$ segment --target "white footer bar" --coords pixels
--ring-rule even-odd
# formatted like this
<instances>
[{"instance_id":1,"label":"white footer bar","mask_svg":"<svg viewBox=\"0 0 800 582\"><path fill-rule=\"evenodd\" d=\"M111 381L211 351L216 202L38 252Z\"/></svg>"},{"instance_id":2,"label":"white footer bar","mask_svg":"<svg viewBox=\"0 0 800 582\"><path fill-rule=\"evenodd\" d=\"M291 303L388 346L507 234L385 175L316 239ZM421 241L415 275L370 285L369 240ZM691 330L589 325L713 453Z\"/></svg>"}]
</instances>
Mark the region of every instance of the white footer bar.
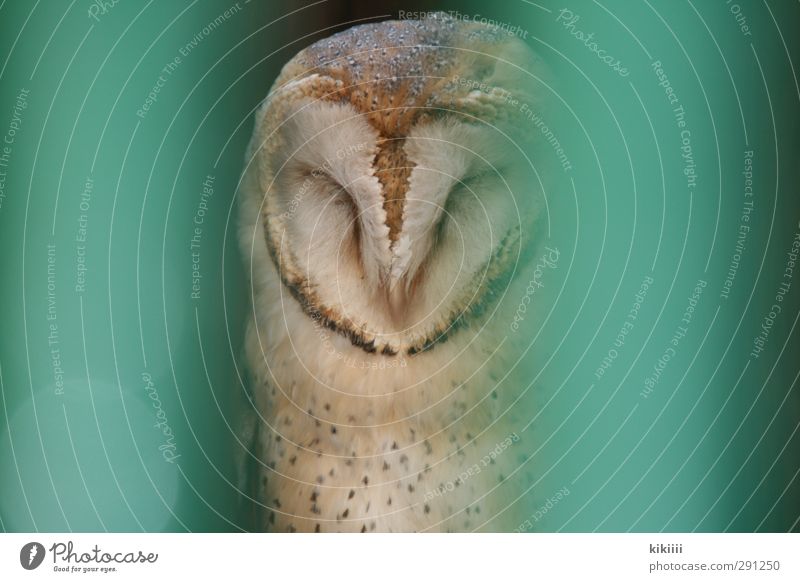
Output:
<instances>
[{"instance_id":1,"label":"white footer bar","mask_svg":"<svg viewBox=\"0 0 800 582\"><path fill-rule=\"evenodd\" d=\"M374 579L382 582L442 580L588 580L643 581L694 580L769 581L800 580L800 534L405 534L401 535L317 534L31 534L0 534L0 580L186 580L195 575L204 580L240 581L253 574L260 580L317 580L328 582Z\"/></svg>"}]
</instances>

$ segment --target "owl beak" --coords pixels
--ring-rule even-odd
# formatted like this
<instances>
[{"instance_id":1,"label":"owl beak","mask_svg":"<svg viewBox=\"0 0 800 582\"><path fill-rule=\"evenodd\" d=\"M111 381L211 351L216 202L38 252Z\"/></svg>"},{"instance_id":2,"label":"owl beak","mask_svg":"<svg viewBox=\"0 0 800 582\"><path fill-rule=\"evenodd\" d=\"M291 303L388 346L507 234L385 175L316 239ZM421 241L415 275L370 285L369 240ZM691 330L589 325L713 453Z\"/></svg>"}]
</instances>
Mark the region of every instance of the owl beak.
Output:
<instances>
[{"instance_id":1,"label":"owl beak","mask_svg":"<svg viewBox=\"0 0 800 582\"><path fill-rule=\"evenodd\" d=\"M390 272L387 283L387 288L390 295L394 293L397 288L401 278Z\"/></svg>"},{"instance_id":2,"label":"owl beak","mask_svg":"<svg viewBox=\"0 0 800 582\"><path fill-rule=\"evenodd\" d=\"M387 272L387 276L385 282L385 287L389 304L394 311L401 308L405 295L402 282L405 273L393 260Z\"/></svg>"},{"instance_id":3,"label":"owl beak","mask_svg":"<svg viewBox=\"0 0 800 582\"><path fill-rule=\"evenodd\" d=\"M389 271L388 284L390 293L394 291L400 282L408 272L411 256L411 247L408 235L402 235L392 246L392 257Z\"/></svg>"},{"instance_id":4,"label":"owl beak","mask_svg":"<svg viewBox=\"0 0 800 582\"><path fill-rule=\"evenodd\" d=\"M386 288L386 300L388 304L389 310L393 318L397 323L402 324L407 316L410 303L410 295L409 288L407 284L407 273L391 275Z\"/></svg>"},{"instance_id":5,"label":"owl beak","mask_svg":"<svg viewBox=\"0 0 800 582\"><path fill-rule=\"evenodd\" d=\"M407 300L407 291L406 287L403 283L406 278L408 271L410 252L407 243L407 238L402 238L394 242L392 250L392 259L387 273L386 284L388 302L392 311L398 313L403 310Z\"/></svg>"},{"instance_id":6,"label":"owl beak","mask_svg":"<svg viewBox=\"0 0 800 582\"><path fill-rule=\"evenodd\" d=\"M390 309L395 316L405 312L405 307L407 303L407 299L403 285L398 285L396 282L389 287L387 297Z\"/></svg>"}]
</instances>

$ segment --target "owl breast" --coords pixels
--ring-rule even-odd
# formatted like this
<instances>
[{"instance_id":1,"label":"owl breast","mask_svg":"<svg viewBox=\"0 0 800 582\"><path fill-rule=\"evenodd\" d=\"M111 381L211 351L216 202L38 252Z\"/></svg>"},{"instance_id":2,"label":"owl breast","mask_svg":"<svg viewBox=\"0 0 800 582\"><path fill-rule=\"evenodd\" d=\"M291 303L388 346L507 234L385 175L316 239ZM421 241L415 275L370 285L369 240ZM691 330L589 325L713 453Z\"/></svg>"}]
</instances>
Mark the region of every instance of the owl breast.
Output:
<instances>
[{"instance_id":1,"label":"owl breast","mask_svg":"<svg viewBox=\"0 0 800 582\"><path fill-rule=\"evenodd\" d=\"M505 478L514 471L521 451L520 435L507 429L509 421L494 422L512 399L506 389L513 381L499 382L509 369L508 353L499 354L491 338L456 338L430 352L404 358L365 353L345 339L315 324L298 308L291 308L291 303L281 308L270 307L286 318L290 333L273 335L261 330L272 341L251 357L261 361L257 407L263 419L259 436L260 477L258 494L260 527L271 532L387 532L499 530L513 528L513 515L506 510L522 490ZM250 345L259 345L255 331L251 329Z\"/></svg>"}]
</instances>

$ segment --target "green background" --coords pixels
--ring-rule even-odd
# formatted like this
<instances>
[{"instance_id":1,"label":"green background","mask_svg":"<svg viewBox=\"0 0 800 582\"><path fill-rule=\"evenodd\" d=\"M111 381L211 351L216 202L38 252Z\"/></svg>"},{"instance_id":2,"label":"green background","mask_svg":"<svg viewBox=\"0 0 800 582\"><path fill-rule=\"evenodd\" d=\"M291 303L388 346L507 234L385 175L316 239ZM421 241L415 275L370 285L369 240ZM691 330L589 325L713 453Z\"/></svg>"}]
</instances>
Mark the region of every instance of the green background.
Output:
<instances>
[{"instance_id":1,"label":"green background","mask_svg":"<svg viewBox=\"0 0 800 582\"><path fill-rule=\"evenodd\" d=\"M519 458L528 493L507 508L542 531L787 531L800 529L800 406L797 320L800 313L800 272L787 277L788 254L799 231L800 89L794 65L800 62L797 2L673 1L537 3L515 0L491 8L478 2L117 2L4 1L0 4L0 131L6 139L0 178L0 529L7 531L233 531L251 528L248 507L239 494L237 416L245 392L240 354L247 292L236 240L235 192L256 109L283 63L313 41L360 22L396 17L399 11L444 9L509 24L544 58L552 74L547 123L570 159L570 169L545 177L551 216L550 242L562 251L541 328L530 334L532 387L546 387L524 412L542 442ZM706 283L690 322L653 390L644 397L645 382L666 351L700 279ZM646 276L653 280L622 346L614 344ZM627 77L614 72L574 32L579 29L627 67ZM781 305L759 357L752 354L754 340L775 303ZM722 295L742 224L749 225L728 297ZM208 176L212 182L193 264L191 241ZM658 60L680 102L671 105L652 64ZM687 129L695 180L687 180L681 129ZM745 197L745 151L752 151L752 197ZM193 267L202 274L199 297L192 297ZM596 372L612 348L618 351L603 375ZM673 107L683 106L686 126L679 128ZM80 260L85 260L85 286L77 290ZM155 103L141 109L162 75ZM775 299L782 281L791 284L780 302ZM540 508L565 487L570 494ZM564 8L580 18L569 28ZM753 203L746 223L742 217L745 200ZM160 403L160 428L152 397Z\"/></svg>"}]
</instances>

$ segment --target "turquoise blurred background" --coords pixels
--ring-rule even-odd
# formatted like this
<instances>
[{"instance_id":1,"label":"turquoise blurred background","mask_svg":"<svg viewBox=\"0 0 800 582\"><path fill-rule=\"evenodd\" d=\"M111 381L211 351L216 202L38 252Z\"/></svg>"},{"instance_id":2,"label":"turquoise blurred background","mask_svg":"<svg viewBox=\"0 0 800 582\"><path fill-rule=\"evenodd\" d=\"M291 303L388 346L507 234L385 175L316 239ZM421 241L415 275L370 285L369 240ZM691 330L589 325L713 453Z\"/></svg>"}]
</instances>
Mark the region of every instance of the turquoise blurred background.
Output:
<instances>
[{"instance_id":1,"label":"turquoise blurred background","mask_svg":"<svg viewBox=\"0 0 800 582\"><path fill-rule=\"evenodd\" d=\"M359 22L398 17L400 11L447 10L473 20L488 19L526 41L546 62L553 80L545 123L563 153L556 172L544 177L552 221L549 242L562 252L552 276L543 326L529 335L531 382L547 397L525 399L530 424L508 428L543 435L540 445L519 456L527 493L508 507L525 531L800 531L800 405L797 319L800 314L800 273L794 270L800 239L800 88L794 66L800 62L800 5L792 2L533 2L514 0L492 7L476 2L269 2L249 1L45 2L0 3L0 273L0 529L7 531L235 531L251 529L250 509L241 494L235 459L244 449L236 428L247 388L240 357L247 292L236 239L235 191L256 109L283 64L305 45Z\"/></svg>"}]
</instances>

